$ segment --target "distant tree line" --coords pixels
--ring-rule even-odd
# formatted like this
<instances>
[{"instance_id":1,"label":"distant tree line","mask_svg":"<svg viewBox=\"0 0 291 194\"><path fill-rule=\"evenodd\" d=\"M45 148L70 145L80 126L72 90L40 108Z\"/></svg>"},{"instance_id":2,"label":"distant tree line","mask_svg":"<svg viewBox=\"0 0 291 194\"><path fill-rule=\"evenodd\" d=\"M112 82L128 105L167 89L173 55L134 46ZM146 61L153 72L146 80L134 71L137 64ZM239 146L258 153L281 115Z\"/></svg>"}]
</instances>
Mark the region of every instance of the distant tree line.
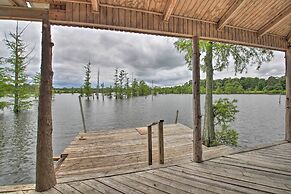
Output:
<instances>
[{"instance_id":1,"label":"distant tree line","mask_svg":"<svg viewBox=\"0 0 291 194\"><path fill-rule=\"evenodd\" d=\"M213 85L213 93L216 94L283 94L286 89L286 81L285 76L279 77L275 77L271 76L267 79L259 78L255 77L255 78L250 77L232 78L227 78L214 80ZM192 82L190 81L182 85L178 86L169 87L155 88L156 93L165 94L192 94ZM201 93L205 95L206 89L206 84L205 80L201 80L200 89Z\"/></svg>"},{"instance_id":2,"label":"distant tree line","mask_svg":"<svg viewBox=\"0 0 291 194\"><path fill-rule=\"evenodd\" d=\"M228 78L214 80L213 89L213 93L218 94L284 94L286 89L286 83L285 76L277 77L270 76L270 77L266 79L254 77ZM128 81L127 74L124 70L117 71L117 72L118 75L121 75L125 74L126 76L118 76L113 85L108 87L103 87L99 92L106 96L118 98L118 99L123 98L139 96L155 95L160 94L192 94L192 82L191 80L181 85L174 86L170 87L151 87L143 80L139 81L135 78L130 82ZM70 88L54 88L55 93L82 93L84 89L82 88ZM205 95L205 80L201 80L201 93ZM92 93L96 93L97 89L92 88Z\"/></svg>"}]
</instances>

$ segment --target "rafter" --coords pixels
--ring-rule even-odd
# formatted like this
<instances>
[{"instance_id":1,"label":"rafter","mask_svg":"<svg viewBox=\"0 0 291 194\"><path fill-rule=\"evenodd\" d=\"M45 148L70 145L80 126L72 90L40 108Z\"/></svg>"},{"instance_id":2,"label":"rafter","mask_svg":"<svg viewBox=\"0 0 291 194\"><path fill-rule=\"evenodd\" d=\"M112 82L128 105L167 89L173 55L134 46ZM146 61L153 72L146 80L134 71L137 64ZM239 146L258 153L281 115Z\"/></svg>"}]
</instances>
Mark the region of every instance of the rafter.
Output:
<instances>
[{"instance_id":1,"label":"rafter","mask_svg":"<svg viewBox=\"0 0 291 194\"><path fill-rule=\"evenodd\" d=\"M236 0L223 16L222 16L217 25L217 30L222 30L225 25L226 25L229 20L233 18L242 6L246 1L244 0Z\"/></svg>"},{"instance_id":2,"label":"rafter","mask_svg":"<svg viewBox=\"0 0 291 194\"><path fill-rule=\"evenodd\" d=\"M291 5L290 5L275 17L274 18L272 21L268 21L258 32L259 36L262 36L273 29L275 27L282 21L287 18L287 17L291 15Z\"/></svg>"},{"instance_id":3,"label":"rafter","mask_svg":"<svg viewBox=\"0 0 291 194\"><path fill-rule=\"evenodd\" d=\"M176 6L177 0L168 0L166 6L165 10L164 11L163 21L166 21L166 23L169 19L172 13L175 6Z\"/></svg>"},{"instance_id":4,"label":"rafter","mask_svg":"<svg viewBox=\"0 0 291 194\"><path fill-rule=\"evenodd\" d=\"M286 39L287 41L291 43L291 31L290 31L287 36Z\"/></svg>"},{"instance_id":5,"label":"rafter","mask_svg":"<svg viewBox=\"0 0 291 194\"><path fill-rule=\"evenodd\" d=\"M91 0L92 7L92 11L96 13L99 13L99 8L100 4L99 0Z\"/></svg>"},{"instance_id":6,"label":"rafter","mask_svg":"<svg viewBox=\"0 0 291 194\"><path fill-rule=\"evenodd\" d=\"M15 5L22 7L27 7L26 1L24 0L9 0L13 2L14 2Z\"/></svg>"}]
</instances>

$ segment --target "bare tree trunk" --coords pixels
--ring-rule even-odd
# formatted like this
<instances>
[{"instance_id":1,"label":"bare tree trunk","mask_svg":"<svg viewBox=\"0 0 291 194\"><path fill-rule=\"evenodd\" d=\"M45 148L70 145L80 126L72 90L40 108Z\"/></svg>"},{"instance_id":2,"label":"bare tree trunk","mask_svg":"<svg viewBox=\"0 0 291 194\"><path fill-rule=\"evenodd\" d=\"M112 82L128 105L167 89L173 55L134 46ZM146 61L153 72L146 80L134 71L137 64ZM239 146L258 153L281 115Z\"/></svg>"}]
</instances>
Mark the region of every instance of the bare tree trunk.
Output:
<instances>
[{"instance_id":1,"label":"bare tree trunk","mask_svg":"<svg viewBox=\"0 0 291 194\"><path fill-rule=\"evenodd\" d=\"M212 50L212 43L211 41L208 45L207 43L206 52L205 68L206 70L206 86L205 105L205 110L204 127L203 140L205 145L207 146L211 146L211 144L215 139L214 123L213 104L213 74L212 55L213 55Z\"/></svg>"},{"instance_id":2,"label":"bare tree trunk","mask_svg":"<svg viewBox=\"0 0 291 194\"><path fill-rule=\"evenodd\" d=\"M46 13L43 18L42 25L42 47L41 70L41 80L39 101L38 114L38 121L37 144L37 149L36 172L36 191L44 191L49 189L53 187L56 183L53 160L52 139L52 130L53 132L52 123L52 113L51 109L52 93L52 79L53 75L52 68L52 48L53 44L51 40L50 21L49 23L48 13Z\"/></svg>"},{"instance_id":3,"label":"bare tree trunk","mask_svg":"<svg viewBox=\"0 0 291 194\"><path fill-rule=\"evenodd\" d=\"M192 44L193 48L192 63L192 80L193 106L193 121L194 125L193 134L193 160L196 162L201 162L202 160L202 149L201 128L201 117L200 96L200 60L199 43L199 39L196 35L195 37L194 35Z\"/></svg>"},{"instance_id":4,"label":"bare tree trunk","mask_svg":"<svg viewBox=\"0 0 291 194\"><path fill-rule=\"evenodd\" d=\"M15 55L14 74L14 104L13 111L16 113L20 112L19 111L19 85L18 81L19 75L19 60L18 43L19 34L18 29L19 31L18 23L17 21L16 31L15 46Z\"/></svg>"}]
</instances>

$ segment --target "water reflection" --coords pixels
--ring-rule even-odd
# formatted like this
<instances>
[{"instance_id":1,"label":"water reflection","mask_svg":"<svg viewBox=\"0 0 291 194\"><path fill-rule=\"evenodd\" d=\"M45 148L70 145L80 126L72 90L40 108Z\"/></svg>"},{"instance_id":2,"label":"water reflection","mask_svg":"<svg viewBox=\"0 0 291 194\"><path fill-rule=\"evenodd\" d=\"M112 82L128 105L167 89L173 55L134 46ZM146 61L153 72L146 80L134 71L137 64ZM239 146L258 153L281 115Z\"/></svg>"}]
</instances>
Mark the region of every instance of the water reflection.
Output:
<instances>
[{"instance_id":1,"label":"water reflection","mask_svg":"<svg viewBox=\"0 0 291 194\"><path fill-rule=\"evenodd\" d=\"M33 181L35 172L33 167L35 164L35 146L36 132L35 109L30 111L25 111L20 114L16 114L10 113L1 116L0 143L1 144L0 151L0 182L17 183L29 183Z\"/></svg>"}]
</instances>

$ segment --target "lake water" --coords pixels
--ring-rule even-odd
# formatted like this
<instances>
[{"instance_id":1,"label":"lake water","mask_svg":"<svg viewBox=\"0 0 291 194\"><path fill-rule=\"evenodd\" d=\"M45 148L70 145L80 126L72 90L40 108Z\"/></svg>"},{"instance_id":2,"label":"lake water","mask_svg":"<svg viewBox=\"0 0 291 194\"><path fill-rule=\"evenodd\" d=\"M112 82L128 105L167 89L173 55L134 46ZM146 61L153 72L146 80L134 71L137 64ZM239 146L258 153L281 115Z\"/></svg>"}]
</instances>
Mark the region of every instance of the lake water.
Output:
<instances>
[{"instance_id":1,"label":"lake water","mask_svg":"<svg viewBox=\"0 0 291 194\"><path fill-rule=\"evenodd\" d=\"M166 123L173 123L175 119L176 110L179 109L179 117L178 122L186 125L192 128L192 95L176 95L160 95L153 97L139 97L121 100L109 99L89 100L83 99L83 105L86 123L88 131L110 129L117 129L143 126L157 120L164 119ZM32 109L21 113L17 115L8 110L0 113L0 185L23 183L34 183L35 165L36 141L37 113L37 102ZM285 96L281 96L282 101L279 105L279 95L215 95L213 99L224 98L237 99L239 112L236 120L232 125L239 133L239 145L244 147L267 143L284 139L284 131ZM78 99L78 95L63 94L61 95L55 95L53 102L53 143L54 155L59 155L63 150L82 129L82 123ZM202 106L204 103L204 95L201 96Z\"/></svg>"}]
</instances>

